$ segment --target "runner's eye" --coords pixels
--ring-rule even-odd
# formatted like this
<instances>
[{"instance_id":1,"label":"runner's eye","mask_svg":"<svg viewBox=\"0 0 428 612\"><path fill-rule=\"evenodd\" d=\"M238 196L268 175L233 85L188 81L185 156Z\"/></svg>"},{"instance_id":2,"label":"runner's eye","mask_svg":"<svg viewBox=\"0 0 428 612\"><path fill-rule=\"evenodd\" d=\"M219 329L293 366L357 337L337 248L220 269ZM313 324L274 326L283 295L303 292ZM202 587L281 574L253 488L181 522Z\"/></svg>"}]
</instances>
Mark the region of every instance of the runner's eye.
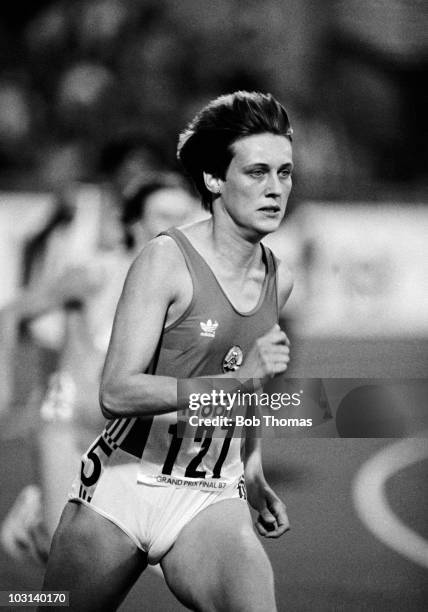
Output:
<instances>
[{"instance_id":1,"label":"runner's eye","mask_svg":"<svg viewBox=\"0 0 428 612\"><path fill-rule=\"evenodd\" d=\"M254 169L256 170L251 170L249 174L253 177L255 178L259 178L263 176L264 175L264 171L260 169Z\"/></svg>"}]
</instances>

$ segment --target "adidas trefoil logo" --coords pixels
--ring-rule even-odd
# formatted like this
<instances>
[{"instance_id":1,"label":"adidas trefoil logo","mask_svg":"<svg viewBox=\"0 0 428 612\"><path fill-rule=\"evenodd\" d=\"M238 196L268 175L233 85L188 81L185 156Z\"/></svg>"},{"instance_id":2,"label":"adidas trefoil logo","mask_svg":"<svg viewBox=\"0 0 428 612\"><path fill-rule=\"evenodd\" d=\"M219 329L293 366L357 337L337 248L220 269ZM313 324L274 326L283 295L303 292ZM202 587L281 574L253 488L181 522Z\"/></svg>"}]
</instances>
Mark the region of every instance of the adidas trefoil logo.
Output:
<instances>
[{"instance_id":1,"label":"adidas trefoil logo","mask_svg":"<svg viewBox=\"0 0 428 612\"><path fill-rule=\"evenodd\" d=\"M202 322L200 322L200 326L202 330L200 334L201 336L214 338L215 336L216 329L218 328L218 322L216 321L213 322L211 319L208 319L206 323Z\"/></svg>"}]
</instances>

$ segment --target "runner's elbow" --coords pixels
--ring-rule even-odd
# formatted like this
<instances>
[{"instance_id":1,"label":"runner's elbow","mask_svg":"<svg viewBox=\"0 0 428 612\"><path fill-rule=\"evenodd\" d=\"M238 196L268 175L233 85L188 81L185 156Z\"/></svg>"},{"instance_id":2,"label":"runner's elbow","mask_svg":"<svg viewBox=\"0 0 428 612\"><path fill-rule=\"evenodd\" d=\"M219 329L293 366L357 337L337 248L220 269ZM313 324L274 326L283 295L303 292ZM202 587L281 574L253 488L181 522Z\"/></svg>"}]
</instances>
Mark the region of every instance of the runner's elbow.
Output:
<instances>
[{"instance_id":1,"label":"runner's elbow","mask_svg":"<svg viewBox=\"0 0 428 612\"><path fill-rule=\"evenodd\" d=\"M103 416L107 419L112 419L123 416L120 410L120 403L117 390L110 385L106 384L102 384L100 388L99 399L100 406Z\"/></svg>"}]
</instances>

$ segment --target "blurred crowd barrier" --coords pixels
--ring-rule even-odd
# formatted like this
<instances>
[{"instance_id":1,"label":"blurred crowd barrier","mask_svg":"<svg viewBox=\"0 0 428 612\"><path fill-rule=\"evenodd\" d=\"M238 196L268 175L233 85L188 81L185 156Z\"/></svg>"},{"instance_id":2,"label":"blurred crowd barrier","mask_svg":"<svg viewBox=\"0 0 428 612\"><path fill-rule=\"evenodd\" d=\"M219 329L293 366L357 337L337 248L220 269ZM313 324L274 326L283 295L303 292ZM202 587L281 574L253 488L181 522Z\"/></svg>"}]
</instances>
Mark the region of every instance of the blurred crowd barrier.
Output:
<instances>
[{"instance_id":1,"label":"blurred crowd barrier","mask_svg":"<svg viewBox=\"0 0 428 612\"><path fill-rule=\"evenodd\" d=\"M426 207L384 203L376 205L368 203L308 203L301 206L284 227L284 237L277 245L287 241L287 231L293 234L291 260L295 268L295 291L289 306L294 322L295 330L299 335L325 337L371 337L428 336L428 211Z\"/></svg>"},{"instance_id":2,"label":"blurred crowd barrier","mask_svg":"<svg viewBox=\"0 0 428 612\"><path fill-rule=\"evenodd\" d=\"M299 206L274 235L267 237L265 241L292 270L296 283L285 313L292 322L294 331L302 336L352 336L360 337L422 336L428 334L428 211L426 207L414 205L357 203L306 203ZM22 283L23 250L26 241L43 227L54 207L54 197L48 193L1 193L0 198L0 272L1 276L0 307L12 299ZM65 234L54 237L45 256L45 273L55 275L59 268L84 262L92 256L96 247L102 207L107 195L100 186L92 185L77 185L74 189L75 215Z\"/></svg>"}]
</instances>

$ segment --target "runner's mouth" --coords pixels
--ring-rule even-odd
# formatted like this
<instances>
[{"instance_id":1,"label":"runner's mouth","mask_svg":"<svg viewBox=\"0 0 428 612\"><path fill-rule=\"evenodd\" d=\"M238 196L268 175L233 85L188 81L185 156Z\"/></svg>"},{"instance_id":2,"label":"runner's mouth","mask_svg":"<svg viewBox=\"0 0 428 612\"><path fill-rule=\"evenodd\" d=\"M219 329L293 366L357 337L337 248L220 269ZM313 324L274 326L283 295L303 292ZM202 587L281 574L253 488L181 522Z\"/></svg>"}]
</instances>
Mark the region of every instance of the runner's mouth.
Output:
<instances>
[{"instance_id":1,"label":"runner's mouth","mask_svg":"<svg viewBox=\"0 0 428 612\"><path fill-rule=\"evenodd\" d=\"M258 210L265 212L271 213L275 213L280 212L281 208L278 206L264 206L266 207L262 207Z\"/></svg>"}]
</instances>

